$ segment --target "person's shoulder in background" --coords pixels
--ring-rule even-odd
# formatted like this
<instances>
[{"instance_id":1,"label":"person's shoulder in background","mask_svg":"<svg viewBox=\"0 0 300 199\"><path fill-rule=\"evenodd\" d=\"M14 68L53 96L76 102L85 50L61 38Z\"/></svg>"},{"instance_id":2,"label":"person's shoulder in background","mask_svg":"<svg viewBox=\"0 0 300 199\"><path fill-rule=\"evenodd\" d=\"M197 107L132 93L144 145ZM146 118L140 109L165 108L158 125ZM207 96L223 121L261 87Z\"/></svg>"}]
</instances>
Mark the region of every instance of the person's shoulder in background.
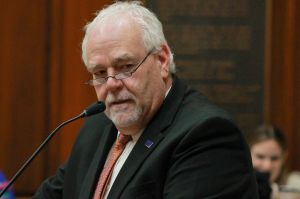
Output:
<instances>
[{"instance_id":1,"label":"person's shoulder in background","mask_svg":"<svg viewBox=\"0 0 300 199\"><path fill-rule=\"evenodd\" d=\"M286 185L288 187L292 189L294 189L300 192L300 171L294 171L290 173L287 178Z\"/></svg>"},{"instance_id":2,"label":"person's shoulder in background","mask_svg":"<svg viewBox=\"0 0 300 199\"><path fill-rule=\"evenodd\" d=\"M300 199L300 173L299 171L295 171L288 174L286 182L284 185L277 186L277 191L273 192L274 193L272 199ZM272 188L273 190L273 187Z\"/></svg>"}]
</instances>

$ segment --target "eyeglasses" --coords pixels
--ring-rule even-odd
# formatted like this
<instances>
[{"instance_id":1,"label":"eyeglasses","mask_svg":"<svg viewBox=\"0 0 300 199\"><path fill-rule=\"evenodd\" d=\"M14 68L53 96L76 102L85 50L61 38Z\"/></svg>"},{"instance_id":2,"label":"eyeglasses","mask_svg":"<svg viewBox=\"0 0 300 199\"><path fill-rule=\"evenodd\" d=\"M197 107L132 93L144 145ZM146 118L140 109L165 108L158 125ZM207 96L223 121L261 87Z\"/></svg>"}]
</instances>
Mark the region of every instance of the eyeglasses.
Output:
<instances>
[{"instance_id":1,"label":"eyeglasses","mask_svg":"<svg viewBox=\"0 0 300 199\"><path fill-rule=\"evenodd\" d=\"M106 83L106 82L110 77L115 79L117 80L121 80L132 76L133 73L137 71L137 70L145 61L149 56L149 55L153 53L153 50L152 50L147 53L147 54L142 60L142 61L135 65L134 65L131 67L126 71L118 73L118 74L105 77L101 77L89 80L90 81L85 82L85 84L87 84L91 86L95 86L100 85Z\"/></svg>"}]
</instances>

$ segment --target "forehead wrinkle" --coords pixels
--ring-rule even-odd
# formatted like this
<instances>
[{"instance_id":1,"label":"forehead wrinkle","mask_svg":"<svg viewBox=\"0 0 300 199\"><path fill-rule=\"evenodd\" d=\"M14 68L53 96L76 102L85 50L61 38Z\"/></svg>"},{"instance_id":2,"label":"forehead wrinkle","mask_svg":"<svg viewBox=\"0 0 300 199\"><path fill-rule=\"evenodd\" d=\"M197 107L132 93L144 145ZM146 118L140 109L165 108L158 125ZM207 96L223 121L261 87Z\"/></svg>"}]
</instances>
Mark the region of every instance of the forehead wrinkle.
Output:
<instances>
[{"instance_id":1,"label":"forehead wrinkle","mask_svg":"<svg viewBox=\"0 0 300 199\"><path fill-rule=\"evenodd\" d=\"M111 65L114 66L121 62L132 60L133 60L134 56L132 56L132 55L128 53L126 53L122 54L123 55L117 57L112 60Z\"/></svg>"}]
</instances>

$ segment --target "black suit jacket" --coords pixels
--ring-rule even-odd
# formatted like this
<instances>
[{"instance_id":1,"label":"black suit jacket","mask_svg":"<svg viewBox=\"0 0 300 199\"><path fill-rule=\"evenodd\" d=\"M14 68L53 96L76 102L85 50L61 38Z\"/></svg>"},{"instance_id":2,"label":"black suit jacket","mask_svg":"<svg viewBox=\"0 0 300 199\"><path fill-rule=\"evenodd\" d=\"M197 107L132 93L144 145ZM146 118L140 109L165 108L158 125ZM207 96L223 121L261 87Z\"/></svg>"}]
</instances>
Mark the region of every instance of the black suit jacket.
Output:
<instances>
[{"instance_id":1,"label":"black suit jacket","mask_svg":"<svg viewBox=\"0 0 300 199\"><path fill-rule=\"evenodd\" d=\"M240 131L224 111L208 101L204 96L189 88L174 76L172 87L162 106L145 129L122 168L111 189L108 198L113 199L158 199L162 198L171 199L195 199L208 198L253 199L258 198L256 184L251 162L249 150ZM95 187L109 151L116 138L117 130L109 119L102 113L87 119L79 135L68 160L58 170L55 176L48 179L41 185L34 198L39 199L87 199L92 198Z\"/></svg>"}]
</instances>

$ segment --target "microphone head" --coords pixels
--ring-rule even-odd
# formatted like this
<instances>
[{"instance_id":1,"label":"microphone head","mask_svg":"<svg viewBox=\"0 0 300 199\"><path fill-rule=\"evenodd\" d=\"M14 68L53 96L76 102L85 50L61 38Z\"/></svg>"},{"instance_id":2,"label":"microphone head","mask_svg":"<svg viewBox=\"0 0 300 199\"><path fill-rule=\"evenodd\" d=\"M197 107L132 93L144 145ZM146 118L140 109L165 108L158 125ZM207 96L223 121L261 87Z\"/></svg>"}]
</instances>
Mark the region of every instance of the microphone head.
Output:
<instances>
[{"instance_id":1,"label":"microphone head","mask_svg":"<svg viewBox=\"0 0 300 199\"><path fill-rule=\"evenodd\" d=\"M97 102L87 107L83 112L83 117L89 116L103 112L106 108L105 103L104 103L100 101Z\"/></svg>"}]
</instances>

